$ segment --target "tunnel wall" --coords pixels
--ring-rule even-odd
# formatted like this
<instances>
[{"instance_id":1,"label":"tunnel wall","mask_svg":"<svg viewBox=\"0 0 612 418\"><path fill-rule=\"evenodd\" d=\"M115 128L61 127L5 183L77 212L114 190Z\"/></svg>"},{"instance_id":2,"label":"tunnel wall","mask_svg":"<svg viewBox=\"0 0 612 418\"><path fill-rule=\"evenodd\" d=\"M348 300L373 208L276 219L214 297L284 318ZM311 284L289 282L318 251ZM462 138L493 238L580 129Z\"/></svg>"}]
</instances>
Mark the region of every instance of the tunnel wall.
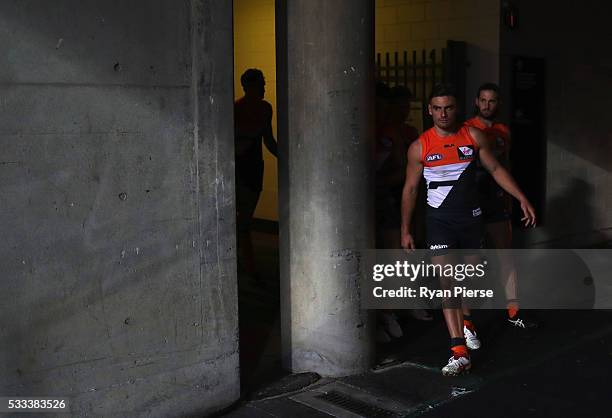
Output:
<instances>
[{"instance_id":1,"label":"tunnel wall","mask_svg":"<svg viewBox=\"0 0 612 418\"><path fill-rule=\"evenodd\" d=\"M447 40L466 42L466 87L467 93L465 107L466 114L471 115L473 104L473 96L480 85L485 82L499 82L499 61L500 1L492 0L376 0L376 38L375 51L382 54L383 63L385 53L390 53L390 60L394 59L394 53L399 51L400 61L404 50L409 52L409 60L412 60L412 51L416 50L420 58L421 50L436 50L439 63L442 55L442 49L447 47Z\"/></svg>"},{"instance_id":2,"label":"tunnel wall","mask_svg":"<svg viewBox=\"0 0 612 418\"><path fill-rule=\"evenodd\" d=\"M512 56L544 58L546 78L544 89L546 106L544 116L546 156L545 201L542 227L520 234L527 245L572 247L593 245L612 238L612 131L605 111L612 106L612 58L603 52L609 49L609 24L607 17L611 6L592 0L581 2L579 6L569 0L557 1L537 1L515 0L502 5L502 16L510 3L518 15L518 26L512 30L502 24L500 37L501 65L501 84L506 99L511 100ZM520 156L513 164L521 164ZM509 112L511 102L504 109Z\"/></svg>"},{"instance_id":3,"label":"tunnel wall","mask_svg":"<svg viewBox=\"0 0 612 418\"><path fill-rule=\"evenodd\" d=\"M0 392L5 396L53 396L69 398L73 415L138 416L179 416L208 413L223 408L239 397L234 211L232 40L232 3L223 0L163 1L25 0L0 2L0 149L0 255L0 327Z\"/></svg>"}]
</instances>

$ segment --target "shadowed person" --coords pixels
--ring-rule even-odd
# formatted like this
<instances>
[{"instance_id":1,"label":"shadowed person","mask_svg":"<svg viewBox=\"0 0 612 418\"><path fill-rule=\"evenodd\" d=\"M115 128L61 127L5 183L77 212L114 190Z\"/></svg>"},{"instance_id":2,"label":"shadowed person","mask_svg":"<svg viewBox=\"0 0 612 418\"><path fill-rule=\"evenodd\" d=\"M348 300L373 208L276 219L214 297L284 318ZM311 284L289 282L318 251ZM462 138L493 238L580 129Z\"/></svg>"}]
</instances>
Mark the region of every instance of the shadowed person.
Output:
<instances>
[{"instance_id":1,"label":"shadowed person","mask_svg":"<svg viewBox=\"0 0 612 418\"><path fill-rule=\"evenodd\" d=\"M485 247L499 249L497 257L500 265L500 272L507 302L507 323L514 328L521 329L535 328L537 325L533 320L526 316L524 311L519 312L519 300L518 295L517 272L511 253L505 250L512 249L511 198L493 179L482 167L478 172L478 187L481 194L481 201L485 230ZM510 171L510 158L511 136L509 127L497 119L500 105L499 88L495 83L485 83L479 88L475 101L476 116L466 121L465 124L482 130L486 137L490 148L499 162Z\"/></svg>"},{"instance_id":2,"label":"shadowed person","mask_svg":"<svg viewBox=\"0 0 612 418\"><path fill-rule=\"evenodd\" d=\"M241 83L245 95L236 101L234 107L235 131L236 204L239 258L239 266L254 279L260 279L256 273L250 232L252 218L258 202L263 183L264 164L262 150L262 140L266 147L273 155L277 157L277 144L274 138L272 128L272 106L267 101L263 100L265 92L265 80L262 72L257 69L248 69L241 75Z\"/></svg>"}]
</instances>

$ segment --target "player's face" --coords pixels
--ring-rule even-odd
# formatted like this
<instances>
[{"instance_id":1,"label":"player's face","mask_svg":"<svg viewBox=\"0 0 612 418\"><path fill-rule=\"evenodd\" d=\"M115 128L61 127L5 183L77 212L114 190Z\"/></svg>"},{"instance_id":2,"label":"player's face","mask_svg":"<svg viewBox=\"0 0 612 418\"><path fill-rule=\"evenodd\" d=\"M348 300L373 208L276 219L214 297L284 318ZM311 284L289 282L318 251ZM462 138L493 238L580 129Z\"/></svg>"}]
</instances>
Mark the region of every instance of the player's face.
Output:
<instances>
[{"instance_id":1,"label":"player's face","mask_svg":"<svg viewBox=\"0 0 612 418\"><path fill-rule=\"evenodd\" d=\"M455 125L457 113L456 99L452 96L441 96L432 98L429 105L429 113L432 117L434 125L441 129L450 129Z\"/></svg>"},{"instance_id":2,"label":"player's face","mask_svg":"<svg viewBox=\"0 0 612 418\"><path fill-rule=\"evenodd\" d=\"M261 80L262 81L255 81L253 82L245 88L245 93L248 95L262 99L264 98L265 92L265 81Z\"/></svg>"},{"instance_id":3,"label":"player's face","mask_svg":"<svg viewBox=\"0 0 612 418\"><path fill-rule=\"evenodd\" d=\"M479 111L479 115L486 119L492 119L496 117L498 109L499 103L498 96L496 92L491 90L482 90L480 94L475 103Z\"/></svg>"},{"instance_id":4,"label":"player's face","mask_svg":"<svg viewBox=\"0 0 612 418\"><path fill-rule=\"evenodd\" d=\"M262 80L262 81L255 83L255 90L258 96L259 97L263 99L265 94L265 81Z\"/></svg>"}]
</instances>

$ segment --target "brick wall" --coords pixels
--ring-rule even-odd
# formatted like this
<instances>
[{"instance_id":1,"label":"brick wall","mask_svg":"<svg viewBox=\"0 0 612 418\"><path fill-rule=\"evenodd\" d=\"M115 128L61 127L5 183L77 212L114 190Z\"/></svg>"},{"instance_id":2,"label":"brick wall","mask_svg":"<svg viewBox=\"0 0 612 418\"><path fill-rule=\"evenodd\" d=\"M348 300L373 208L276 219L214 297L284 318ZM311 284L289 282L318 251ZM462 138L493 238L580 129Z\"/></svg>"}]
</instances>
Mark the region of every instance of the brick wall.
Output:
<instances>
[{"instance_id":1,"label":"brick wall","mask_svg":"<svg viewBox=\"0 0 612 418\"><path fill-rule=\"evenodd\" d=\"M500 2L496 0L376 0L376 34L375 47L377 53L391 52L418 49L440 49L445 46L447 40L466 41L469 65L467 72L467 83L468 101L465 105L471 108L472 96L479 85L486 81L498 82L499 78L499 24Z\"/></svg>"}]
</instances>

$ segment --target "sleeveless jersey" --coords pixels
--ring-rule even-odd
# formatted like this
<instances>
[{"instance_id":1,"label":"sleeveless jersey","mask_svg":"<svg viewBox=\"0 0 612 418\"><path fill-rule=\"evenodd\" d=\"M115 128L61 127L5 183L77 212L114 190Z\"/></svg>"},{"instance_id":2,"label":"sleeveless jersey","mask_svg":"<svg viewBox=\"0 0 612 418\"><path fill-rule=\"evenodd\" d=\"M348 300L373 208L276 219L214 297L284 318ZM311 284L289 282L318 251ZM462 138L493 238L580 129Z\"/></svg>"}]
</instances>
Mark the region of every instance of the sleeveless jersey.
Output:
<instances>
[{"instance_id":1,"label":"sleeveless jersey","mask_svg":"<svg viewBox=\"0 0 612 418\"><path fill-rule=\"evenodd\" d=\"M498 159L499 163L509 170L508 164L510 145L510 131L507 125L496 122L489 126L485 125L477 116L465 121L465 125L477 128L484 132L486 136L494 156ZM483 204L488 207L489 211L501 211L505 208L510 211L511 205L508 194L498 185L484 168L479 165L477 176L478 187L481 194L481 199L484 200ZM499 200L503 202L494 210L490 203Z\"/></svg>"},{"instance_id":2,"label":"sleeveless jersey","mask_svg":"<svg viewBox=\"0 0 612 418\"><path fill-rule=\"evenodd\" d=\"M492 150L495 156L501 163L505 165L505 159L506 155L509 151L510 141L510 132L508 126L502 123L495 122L490 127L485 125L477 116L465 121L465 125L477 128L483 131L487 137L492 148Z\"/></svg>"},{"instance_id":3,"label":"sleeveless jersey","mask_svg":"<svg viewBox=\"0 0 612 418\"><path fill-rule=\"evenodd\" d=\"M427 184L427 204L433 208L454 211L470 211L475 217L480 214L478 193L476 189L476 164L478 152L478 145L470 134L468 126L462 126L455 134L444 136L439 136L435 128L431 128L423 133L419 139L422 147L422 162L424 166L423 174Z\"/></svg>"}]
</instances>

